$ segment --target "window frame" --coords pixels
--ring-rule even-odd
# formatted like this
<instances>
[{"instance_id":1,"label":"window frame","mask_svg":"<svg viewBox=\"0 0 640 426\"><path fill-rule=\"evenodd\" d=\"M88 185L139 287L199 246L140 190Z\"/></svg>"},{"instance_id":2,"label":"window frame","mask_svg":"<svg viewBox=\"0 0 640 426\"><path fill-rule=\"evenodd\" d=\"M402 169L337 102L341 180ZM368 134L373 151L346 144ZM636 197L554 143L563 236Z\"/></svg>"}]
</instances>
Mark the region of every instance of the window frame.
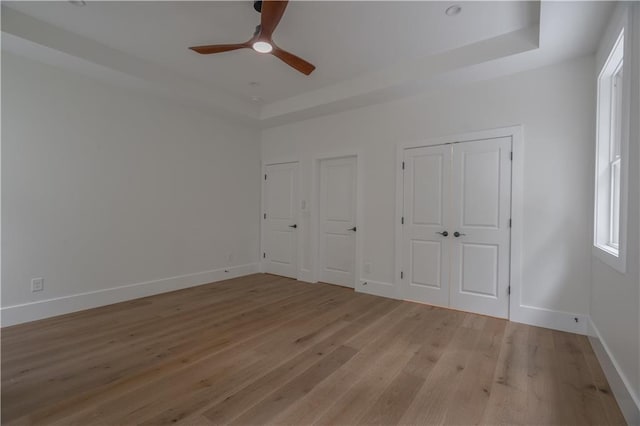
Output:
<instances>
[{"instance_id":1,"label":"window frame","mask_svg":"<svg viewBox=\"0 0 640 426\"><path fill-rule=\"evenodd\" d=\"M624 27L622 27L598 76L597 85L597 110L595 190L593 248L594 255L613 268L623 273L626 269L627 164L629 121L628 91L623 90L628 86L628 72L624 72L624 61L626 47L624 41ZM618 235L617 241L614 234L617 227Z\"/></svg>"}]
</instances>

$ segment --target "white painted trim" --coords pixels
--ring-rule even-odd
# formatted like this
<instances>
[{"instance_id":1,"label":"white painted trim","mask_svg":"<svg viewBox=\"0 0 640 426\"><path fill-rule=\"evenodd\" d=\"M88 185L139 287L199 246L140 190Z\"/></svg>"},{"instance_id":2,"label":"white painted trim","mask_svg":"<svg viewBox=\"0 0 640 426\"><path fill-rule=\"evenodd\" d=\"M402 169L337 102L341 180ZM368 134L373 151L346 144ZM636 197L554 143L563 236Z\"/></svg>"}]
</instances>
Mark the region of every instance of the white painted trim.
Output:
<instances>
[{"instance_id":1,"label":"white painted trim","mask_svg":"<svg viewBox=\"0 0 640 426\"><path fill-rule=\"evenodd\" d=\"M362 279L359 283L358 287L356 291L373 295L395 299L402 299L398 287L392 283L390 283L375 281Z\"/></svg>"},{"instance_id":2,"label":"white painted trim","mask_svg":"<svg viewBox=\"0 0 640 426\"><path fill-rule=\"evenodd\" d=\"M298 193L297 198L300 203L302 192L300 162L297 158L289 157L291 158L283 158L276 161L261 161L261 173L260 178L261 182L260 201L259 223L260 239L258 258L259 260L259 272L265 272L266 268L263 256L265 252L264 243L264 229L265 197L266 181L264 178L267 166L282 164L290 164L294 163L298 164L297 187ZM303 244L301 219L299 211L299 206L296 206L296 223L299 225L297 229L297 239L296 279L300 280L303 273L302 268L303 251L302 247Z\"/></svg>"},{"instance_id":3,"label":"white painted trim","mask_svg":"<svg viewBox=\"0 0 640 426\"><path fill-rule=\"evenodd\" d=\"M512 169L511 198L511 216L512 222L510 248L510 287L509 318L513 320L524 306L522 302L522 255L524 212L524 157L525 153L524 140L524 131L521 126L511 127L512 137L512 150L513 154Z\"/></svg>"},{"instance_id":4,"label":"white painted trim","mask_svg":"<svg viewBox=\"0 0 640 426\"><path fill-rule=\"evenodd\" d=\"M395 230L395 269L394 276L395 284L398 288L398 294L402 294L402 283L400 277L402 261L402 229L401 220L403 213L403 175L402 165L405 149L446 144L460 142L473 141L503 137L511 137L513 154L511 195L511 216L512 222L510 252L510 280L511 292L509 312L509 318L513 319L514 315L523 317L527 314L518 312L524 308L521 303L522 267L523 209L524 153L524 133L521 125L513 126L439 137L426 140L411 141L398 144L396 150L396 191Z\"/></svg>"},{"instance_id":5,"label":"white painted trim","mask_svg":"<svg viewBox=\"0 0 640 426\"><path fill-rule=\"evenodd\" d=\"M399 143L396 148L396 184L395 217L395 255L394 276L393 280L397 293L401 299L405 299L400 275L402 267L402 245L403 239L402 220L404 205L404 171L403 167L404 155L404 151L408 145Z\"/></svg>"},{"instance_id":6,"label":"white painted trim","mask_svg":"<svg viewBox=\"0 0 640 426\"><path fill-rule=\"evenodd\" d=\"M510 321L516 322L539 327L574 333L582 335L587 335L588 327L589 315L577 314L524 305L521 305L516 311L511 313Z\"/></svg>"},{"instance_id":7,"label":"white painted trim","mask_svg":"<svg viewBox=\"0 0 640 426\"><path fill-rule=\"evenodd\" d=\"M633 425L640 424L640 396L634 393L628 379L619 366L597 328L591 319L589 319L589 339L599 362L602 368L616 400L628 424Z\"/></svg>"},{"instance_id":8,"label":"white painted trim","mask_svg":"<svg viewBox=\"0 0 640 426\"><path fill-rule=\"evenodd\" d=\"M320 163L322 160L343 158L348 157L356 157L356 181L356 221L357 231L355 236L356 244L354 283L354 287L355 291L362 291L361 280L360 282L363 256L363 236L365 231L364 224L364 169L363 156L360 149L346 151L326 153L315 155L312 158L311 196L312 206L310 213L310 245L312 252L312 260L313 282L318 282L320 274L318 262L320 246L319 239L319 219L320 175Z\"/></svg>"},{"instance_id":9,"label":"white painted trim","mask_svg":"<svg viewBox=\"0 0 640 426\"><path fill-rule=\"evenodd\" d=\"M299 275L298 280L303 282L312 283L316 283L318 282L314 280L314 275L312 270L306 269L300 269L299 271Z\"/></svg>"},{"instance_id":10,"label":"white painted trim","mask_svg":"<svg viewBox=\"0 0 640 426\"><path fill-rule=\"evenodd\" d=\"M632 27L629 20L630 16L627 6L621 6L615 11L613 21L615 26L607 29L616 35L613 43L607 46L607 57L602 65L597 78L596 121L595 161L594 166L594 201L592 255L624 275L626 268L628 200L630 195L628 178L629 160L629 143L631 127L630 105L631 89L624 90L622 98L621 139L621 151L620 202L619 245L617 253L607 247L601 240L598 229L600 225L599 212L602 205L610 206L610 200L602 200L599 188L600 184L600 176L603 171L601 150L605 149L608 155L610 143L607 139L606 147L603 147L602 123L604 119L602 110L603 106L602 95L603 90L602 79L614 56L616 49L620 42L624 40L623 52L622 56L628 59L633 57ZM631 72L627 69L623 76L623 88L631 88ZM609 133L608 127L604 133ZM598 53L604 54L604 50ZM605 99L610 97L605 95ZM605 48L604 44L601 49Z\"/></svg>"},{"instance_id":11,"label":"white painted trim","mask_svg":"<svg viewBox=\"0 0 640 426\"><path fill-rule=\"evenodd\" d=\"M4 307L0 310L1 316L1 322L3 327L46 318L107 305L139 298L220 281L252 274L258 272L258 263L248 264L171 277L150 281L114 287L106 289L82 293L34 302Z\"/></svg>"},{"instance_id":12,"label":"white painted trim","mask_svg":"<svg viewBox=\"0 0 640 426\"><path fill-rule=\"evenodd\" d=\"M397 148L402 152L405 149L446 144L460 142L464 142L503 137L507 137L515 135L522 135L522 125L515 125L499 128L482 130L451 135L442 136L433 138L408 141L398 144Z\"/></svg>"}]
</instances>

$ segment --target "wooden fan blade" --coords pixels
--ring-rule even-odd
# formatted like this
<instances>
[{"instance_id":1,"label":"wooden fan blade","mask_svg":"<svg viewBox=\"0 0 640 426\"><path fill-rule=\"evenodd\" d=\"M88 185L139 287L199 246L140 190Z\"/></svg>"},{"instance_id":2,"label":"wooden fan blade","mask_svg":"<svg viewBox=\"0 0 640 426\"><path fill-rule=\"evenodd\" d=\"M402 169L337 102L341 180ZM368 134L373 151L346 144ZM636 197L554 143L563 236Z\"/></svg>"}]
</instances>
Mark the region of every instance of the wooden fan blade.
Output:
<instances>
[{"instance_id":1,"label":"wooden fan blade","mask_svg":"<svg viewBox=\"0 0 640 426\"><path fill-rule=\"evenodd\" d=\"M261 19L261 28L260 39L270 39L273 33L281 19L284 13L288 3L288 0L262 0Z\"/></svg>"},{"instance_id":2,"label":"wooden fan blade","mask_svg":"<svg viewBox=\"0 0 640 426\"><path fill-rule=\"evenodd\" d=\"M312 73L316 67L310 63L299 57L277 47L278 46L274 46L271 54L277 57L288 65L292 67L302 73L308 75Z\"/></svg>"},{"instance_id":3,"label":"wooden fan blade","mask_svg":"<svg viewBox=\"0 0 640 426\"><path fill-rule=\"evenodd\" d=\"M246 42L241 44L225 44L209 45L189 47L189 49L201 54L211 54L224 52L236 50L244 48L250 47Z\"/></svg>"}]
</instances>

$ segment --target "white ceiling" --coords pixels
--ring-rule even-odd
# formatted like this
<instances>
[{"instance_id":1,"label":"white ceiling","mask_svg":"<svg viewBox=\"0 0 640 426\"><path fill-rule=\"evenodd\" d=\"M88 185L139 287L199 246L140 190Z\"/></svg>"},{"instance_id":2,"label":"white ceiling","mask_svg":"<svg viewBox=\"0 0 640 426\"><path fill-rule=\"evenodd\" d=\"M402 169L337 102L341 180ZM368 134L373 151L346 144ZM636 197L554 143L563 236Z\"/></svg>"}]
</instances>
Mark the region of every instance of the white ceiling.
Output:
<instances>
[{"instance_id":1,"label":"white ceiling","mask_svg":"<svg viewBox=\"0 0 640 426\"><path fill-rule=\"evenodd\" d=\"M140 79L148 75L158 84L166 84L168 78L181 78L180 83L192 90L233 99L254 118L266 118L323 103L336 102L338 94L344 98L351 87L363 86L360 93L403 84L411 80L528 51L545 49L553 52L556 60L593 51L611 9L611 3L590 2L554 3L522 2L409 2L389 1L365 2L291 1L273 39L282 47L312 62L318 68L309 76L304 76L273 57L246 50L203 56L186 49L191 45L243 42L250 38L260 18L250 1L220 2L102 2L89 0L87 6L79 7L66 2L2 2L10 11L3 10L3 33L3 48L11 46L11 51L24 50L14 38L22 38L66 54L80 57L126 74L129 70ZM462 13L451 18L443 12L452 4L462 5ZM57 30L57 42L43 30L47 24ZM497 46L504 46L509 36L511 46L496 54ZM555 40L545 40L544 31L555 34ZM25 15L32 20L16 24ZM255 96L262 98L257 104L250 99ZM159 71L163 72L164 83L160 81ZM424 73L415 71L428 66Z\"/></svg>"}]
</instances>

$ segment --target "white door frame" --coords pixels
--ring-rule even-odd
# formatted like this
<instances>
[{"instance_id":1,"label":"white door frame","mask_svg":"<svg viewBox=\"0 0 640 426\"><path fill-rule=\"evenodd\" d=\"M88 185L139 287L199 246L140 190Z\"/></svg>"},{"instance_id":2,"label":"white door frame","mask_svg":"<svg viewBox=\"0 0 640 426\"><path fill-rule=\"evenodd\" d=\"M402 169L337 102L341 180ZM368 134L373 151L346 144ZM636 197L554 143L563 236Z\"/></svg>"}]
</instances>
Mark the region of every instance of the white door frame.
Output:
<instances>
[{"instance_id":1,"label":"white door frame","mask_svg":"<svg viewBox=\"0 0 640 426\"><path fill-rule=\"evenodd\" d=\"M398 143L396 153L396 204L395 217L396 221L395 234L395 272L394 284L403 300L404 298L402 282L400 275L402 268L402 220L404 199L403 170L402 165L405 149L472 141L505 137L511 137L513 157L512 167L511 200L511 216L512 222L510 252L510 279L509 320L518 320L521 309L522 263L523 205L524 152L522 125L513 126L440 137L431 139Z\"/></svg>"},{"instance_id":2,"label":"white door frame","mask_svg":"<svg viewBox=\"0 0 640 426\"><path fill-rule=\"evenodd\" d=\"M331 159L336 159L348 157L356 157L356 192L356 224L357 230L355 234L355 268L354 291L362 291L361 271L362 265L362 246L364 231L363 204L364 182L362 154L359 149L354 151L349 151L317 155L312 157L312 192L311 196L312 204L310 211L310 222L311 224L310 235L312 251L312 262L313 278L314 282L318 282L320 275L320 267L319 263L320 249L320 216L319 212L320 198L320 177L321 161Z\"/></svg>"},{"instance_id":3,"label":"white door frame","mask_svg":"<svg viewBox=\"0 0 640 426\"><path fill-rule=\"evenodd\" d=\"M261 161L261 173L260 177L261 183L261 196L259 217L260 229L260 240L258 257L259 259L259 272L265 272L265 261L263 254L265 251L264 243L265 239L264 233L265 229L264 223L265 203L266 179L263 178L266 174L267 167L272 165L296 163L298 164L298 182L297 186L298 192L298 200L300 200L301 191L300 178L300 163L298 159L292 158L288 158L281 161ZM296 232L297 239L296 244L297 256L296 279L300 278L301 259L300 254L301 254L302 234L300 224L300 212L299 206L296 206L296 222L298 225Z\"/></svg>"}]
</instances>

